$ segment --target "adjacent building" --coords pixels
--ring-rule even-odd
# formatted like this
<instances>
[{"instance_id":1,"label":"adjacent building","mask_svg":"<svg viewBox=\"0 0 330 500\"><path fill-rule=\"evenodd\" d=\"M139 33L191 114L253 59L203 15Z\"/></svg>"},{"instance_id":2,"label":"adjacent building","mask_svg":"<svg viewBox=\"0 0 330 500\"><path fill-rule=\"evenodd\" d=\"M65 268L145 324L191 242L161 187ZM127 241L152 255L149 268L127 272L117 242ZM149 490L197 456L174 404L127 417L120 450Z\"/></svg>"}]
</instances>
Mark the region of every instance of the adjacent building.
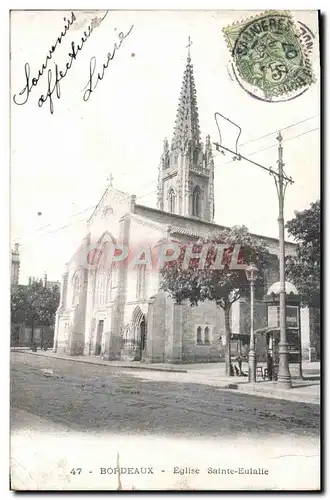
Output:
<instances>
[{"instance_id":1,"label":"adjacent building","mask_svg":"<svg viewBox=\"0 0 330 500\"><path fill-rule=\"evenodd\" d=\"M17 242L14 246L14 248L11 252L11 285L18 285L19 281L20 262L19 245Z\"/></svg>"}]
</instances>

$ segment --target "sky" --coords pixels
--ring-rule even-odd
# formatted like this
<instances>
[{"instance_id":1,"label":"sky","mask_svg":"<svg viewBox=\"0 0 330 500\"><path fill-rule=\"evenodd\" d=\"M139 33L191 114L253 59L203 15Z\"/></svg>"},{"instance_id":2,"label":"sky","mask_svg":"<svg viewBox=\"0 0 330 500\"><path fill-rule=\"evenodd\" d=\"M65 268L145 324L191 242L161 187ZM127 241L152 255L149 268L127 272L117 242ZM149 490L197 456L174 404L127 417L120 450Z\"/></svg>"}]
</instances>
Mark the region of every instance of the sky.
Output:
<instances>
[{"instance_id":1,"label":"sky","mask_svg":"<svg viewBox=\"0 0 330 500\"><path fill-rule=\"evenodd\" d=\"M86 41L60 84L60 100L53 94L53 115L47 101L38 107L39 96L47 94L47 72L42 75L23 106L15 104L12 99L26 86L24 65L29 62L31 79L36 76L65 24L63 17L71 18L70 11L14 11L11 17L11 241L20 243L21 263L20 283L26 283L29 276L42 276L46 271L50 280L60 280L65 265L86 233L86 221L103 194L111 174L114 187L137 196L137 203L155 207L158 167L164 138L171 140L187 53L188 35L192 39L191 56L194 72L202 137L211 134L211 141L218 142L219 138L213 114L218 111L242 127L239 151L253 160L275 168L277 157L277 130L282 129L285 169L295 182L286 189L285 220L292 219L295 211L305 209L320 196L320 119L319 58L317 37L311 59L316 81L305 94L290 101L279 103L269 103L257 100L244 91L232 76L230 54L221 29L259 12L245 11L110 11ZM273 237L278 237L278 203L274 182L268 173L244 161L232 161L231 154L221 155L214 150L215 172L215 222L227 226L245 224L251 232ZM76 19L54 52L48 66L55 76L55 64L64 72L73 40L78 43L94 17L103 17L106 11L74 11ZM91 58L95 61L96 72L100 72L109 52L112 53L120 32L128 33L132 25L132 30L123 41L88 100L83 100L84 88L88 82ZM292 14L317 34L317 15L315 11L296 11ZM223 141L230 149L233 145L233 135L227 125L223 130Z\"/></svg>"}]
</instances>

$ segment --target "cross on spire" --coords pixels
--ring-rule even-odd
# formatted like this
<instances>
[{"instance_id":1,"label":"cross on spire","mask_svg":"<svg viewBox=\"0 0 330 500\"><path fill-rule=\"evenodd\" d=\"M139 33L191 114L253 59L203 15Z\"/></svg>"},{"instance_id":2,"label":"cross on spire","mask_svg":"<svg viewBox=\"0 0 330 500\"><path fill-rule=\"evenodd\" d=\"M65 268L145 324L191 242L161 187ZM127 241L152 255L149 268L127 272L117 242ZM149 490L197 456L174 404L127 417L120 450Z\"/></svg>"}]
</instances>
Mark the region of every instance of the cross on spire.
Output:
<instances>
[{"instance_id":1,"label":"cross on spire","mask_svg":"<svg viewBox=\"0 0 330 500\"><path fill-rule=\"evenodd\" d=\"M108 181L110 186L112 186L113 180L113 176L110 172L109 178L108 176L107 181Z\"/></svg>"},{"instance_id":2,"label":"cross on spire","mask_svg":"<svg viewBox=\"0 0 330 500\"><path fill-rule=\"evenodd\" d=\"M185 47L188 48L188 58L190 61L190 47L193 43L191 40L190 36L188 36L188 45Z\"/></svg>"},{"instance_id":3,"label":"cross on spire","mask_svg":"<svg viewBox=\"0 0 330 500\"><path fill-rule=\"evenodd\" d=\"M188 40L188 56L184 73L175 124L173 137L171 146L171 150L180 148L190 141L193 141L195 147L200 146L200 136L198 112L196 94L193 71L193 67L190 61L190 47L192 43L189 35Z\"/></svg>"}]
</instances>

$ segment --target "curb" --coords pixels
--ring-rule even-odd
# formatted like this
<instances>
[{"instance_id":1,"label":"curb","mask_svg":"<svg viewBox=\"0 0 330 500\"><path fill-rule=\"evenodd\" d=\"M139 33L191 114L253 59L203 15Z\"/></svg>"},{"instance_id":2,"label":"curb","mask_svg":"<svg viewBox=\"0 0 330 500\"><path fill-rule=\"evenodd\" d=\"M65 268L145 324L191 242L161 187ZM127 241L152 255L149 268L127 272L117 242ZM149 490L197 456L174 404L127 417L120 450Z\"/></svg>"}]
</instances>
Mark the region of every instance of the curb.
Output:
<instances>
[{"instance_id":1,"label":"curb","mask_svg":"<svg viewBox=\"0 0 330 500\"><path fill-rule=\"evenodd\" d=\"M97 361L89 361L82 359L75 359L74 355L70 358L58 355L50 355L46 353L42 353L27 351L20 351L16 350L10 352L16 352L33 355L46 357L56 359L60 359L62 360L78 362L87 364L113 368L119 369L140 370L150 371L182 373L188 373L188 371L184 369L176 368L166 368L168 367L163 368L148 366L141 364L141 366L123 365L112 365L110 361L105 361L101 363Z\"/></svg>"},{"instance_id":2,"label":"curb","mask_svg":"<svg viewBox=\"0 0 330 500\"><path fill-rule=\"evenodd\" d=\"M227 391L242 395L259 397L271 399L276 399L296 403L306 404L320 406L320 399L315 397L309 398L301 397L297 394L287 394L273 393L265 392L261 390L252 390L249 388L242 388L238 386L234 387L234 384L230 384L226 386L218 386L216 390L227 390Z\"/></svg>"},{"instance_id":3,"label":"curb","mask_svg":"<svg viewBox=\"0 0 330 500\"><path fill-rule=\"evenodd\" d=\"M230 383L223 381L225 383L214 386L217 390L224 390L238 394L249 396L249 395L271 399L277 399L292 402L305 404L320 405L320 398L312 398L310 400L303 397L301 399L298 394L295 395L294 393L288 394L278 392L270 393L260 389L253 389L245 387L238 383ZM93 365L127 370L146 371L181 373L188 373L188 370L177 368L162 368L143 365L139 366L125 365L111 365L111 361L100 362L96 361L88 361L84 359L75 359L75 357L66 357L59 355L50 355L45 352L35 352L22 350L22 351L14 350L10 352L15 352L51 358L77 362ZM201 383L195 381L192 383Z\"/></svg>"}]
</instances>

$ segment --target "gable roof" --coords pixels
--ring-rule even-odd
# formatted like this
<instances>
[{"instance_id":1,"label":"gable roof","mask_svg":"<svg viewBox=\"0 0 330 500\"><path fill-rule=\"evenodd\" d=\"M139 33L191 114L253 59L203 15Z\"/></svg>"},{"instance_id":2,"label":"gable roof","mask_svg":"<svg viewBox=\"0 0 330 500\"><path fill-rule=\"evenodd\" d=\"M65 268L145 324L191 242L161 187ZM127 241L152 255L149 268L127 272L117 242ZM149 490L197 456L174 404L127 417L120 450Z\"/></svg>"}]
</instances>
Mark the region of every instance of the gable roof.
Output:
<instances>
[{"instance_id":1,"label":"gable roof","mask_svg":"<svg viewBox=\"0 0 330 500\"><path fill-rule=\"evenodd\" d=\"M158 223L170 226L170 234L180 234L189 237L196 238L203 237L209 234L209 233L221 231L225 229L229 229L228 227L190 217L179 215L148 207L143 205L135 204L135 213ZM250 234L254 237L258 238L264 241L271 249L278 250L279 239L251 233ZM285 244L286 250L294 251L297 244L286 241Z\"/></svg>"}]
</instances>

